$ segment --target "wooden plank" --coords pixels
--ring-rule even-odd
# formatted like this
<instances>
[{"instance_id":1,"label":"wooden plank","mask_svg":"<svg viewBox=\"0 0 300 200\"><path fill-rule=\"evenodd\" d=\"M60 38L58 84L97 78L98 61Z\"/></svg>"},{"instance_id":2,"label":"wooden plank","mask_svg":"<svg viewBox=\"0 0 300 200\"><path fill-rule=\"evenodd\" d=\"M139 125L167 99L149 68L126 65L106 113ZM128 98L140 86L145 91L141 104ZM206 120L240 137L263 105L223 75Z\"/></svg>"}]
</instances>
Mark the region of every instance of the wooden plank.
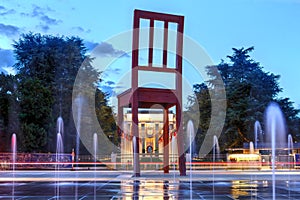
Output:
<instances>
[{"instance_id":1,"label":"wooden plank","mask_svg":"<svg viewBox=\"0 0 300 200\"><path fill-rule=\"evenodd\" d=\"M121 137L124 131L123 128L125 127L122 127L123 123L123 115L124 117L123 112L123 108L124 107L120 106L120 101L118 101L118 108L117 123L117 128L118 136Z\"/></svg>"},{"instance_id":2,"label":"wooden plank","mask_svg":"<svg viewBox=\"0 0 300 200\"><path fill-rule=\"evenodd\" d=\"M130 103L131 98L132 94L131 89L130 89L126 90L126 91L122 93L117 96L118 97L118 101L119 107L125 107L129 105Z\"/></svg>"},{"instance_id":3,"label":"wooden plank","mask_svg":"<svg viewBox=\"0 0 300 200\"><path fill-rule=\"evenodd\" d=\"M177 73L177 70L176 69L168 68L164 68L152 66L138 66L138 70L147 71L163 72L170 73Z\"/></svg>"},{"instance_id":4,"label":"wooden plank","mask_svg":"<svg viewBox=\"0 0 300 200\"><path fill-rule=\"evenodd\" d=\"M146 19L150 19L162 21L165 21L179 23L181 19L182 16L178 15L169 14L153 12L149 11L145 11L136 9L134 12L134 14L140 18Z\"/></svg>"},{"instance_id":5,"label":"wooden plank","mask_svg":"<svg viewBox=\"0 0 300 200\"><path fill-rule=\"evenodd\" d=\"M163 68L167 68L167 57L168 53L167 55L168 51L168 22L165 21L164 24L164 37L163 52Z\"/></svg>"},{"instance_id":6,"label":"wooden plank","mask_svg":"<svg viewBox=\"0 0 300 200\"><path fill-rule=\"evenodd\" d=\"M164 173L169 173L169 113L167 108L164 108L164 112L163 119L164 117L163 136L163 165Z\"/></svg>"},{"instance_id":7,"label":"wooden plank","mask_svg":"<svg viewBox=\"0 0 300 200\"><path fill-rule=\"evenodd\" d=\"M174 104L178 101L177 99L176 92L173 90L165 89L147 88L139 88L138 91L138 97L139 101L144 102L155 102L159 104L164 103L170 104Z\"/></svg>"},{"instance_id":8,"label":"wooden plank","mask_svg":"<svg viewBox=\"0 0 300 200\"><path fill-rule=\"evenodd\" d=\"M178 158L179 156L178 161L180 176L186 176L186 163L185 156L184 145L183 126L182 121L183 123L182 116L182 110L181 104L178 103L176 106L176 120L177 138Z\"/></svg>"},{"instance_id":9,"label":"wooden plank","mask_svg":"<svg viewBox=\"0 0 300 200\"><path fill-rule=\"evenodd\" d=\"M132 136L136 138L135 143L134 142L132 143L133 147L133 155L134 165L134 176L139 177L140 175L140 170L139 151L139 136L138 121L139 123L138 116L138 100L137 93L134 92L133 94L132 105L132 127L131 125Z\"/></svg>"},{"instance_id":10,"label":"wooden plank","mask_svg":"<svg viewBox=\"0 0 300 200\"><path fill-rule=\"evenodd\" d=\"M132 86L133 92L138 86L138 72L139 71L135 70L138 65L139 43L139 24L140 20L139 17L135 16L134 15L133 28L134 28L133 32L132 49Z\"/></svg>"},{"instance_id":11,"label":"wooden plank","mask_svg":"<svg viewBox=\"0 0 300 200\"><path fill-rule=\"evenodd\" d=\"M148 62L149 66L152 66L153 64L153 51L154 35L154 20L150 20L150 28L149 32L150 30L149 37L149 49Z\"/></svg>"}]
</instances>

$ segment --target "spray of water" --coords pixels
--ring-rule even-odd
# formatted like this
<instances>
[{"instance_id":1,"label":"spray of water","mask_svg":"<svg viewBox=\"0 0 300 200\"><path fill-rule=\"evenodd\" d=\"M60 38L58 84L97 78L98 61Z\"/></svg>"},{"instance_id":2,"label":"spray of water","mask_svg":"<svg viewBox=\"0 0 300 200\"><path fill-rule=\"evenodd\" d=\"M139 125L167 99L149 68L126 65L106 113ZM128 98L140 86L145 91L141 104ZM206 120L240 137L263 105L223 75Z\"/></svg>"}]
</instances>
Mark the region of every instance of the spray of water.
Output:
<instances>
[{"instance_id":1,"label":"spray of water","mask_svg":"<svg viewBox=\"0 0 300 200\"><path fill-rule=\"evenodd\" d=\"M83 102L83 98L82 96L78 96L76 99L77 111L77 125L76 130L77 128L76 141L76 159L77 163L79 159L79 155L80 151L79 153L80 149L79 151L80 145L80 134L81 126L82 110Z\"/></svg>"},{"instance_id":2,"label":"spray of water","mask_svg":"<svg viewBox=\"0 0 300 200\"><path fill-rule=\"evenodd\" d=\"M254 147L257 148L258 148L258 142L262 142L260 143L264 142L263 139L263 134L260 122L258 121L256 121L254 125L254 132L255 136L254 141L255 142Z\"/></svg>"},{"instance_id":3,"label":"spray of water","mask_svg":"<svg viewBox=\"0 0 300 200\"><path fill-rule=\"evenodd\" d=\"M174 175L173 173L174 177L173 175L174 182L175 181L175 177L176 165L176 156L175 151L176 153L176 147L175 149L176 145L176 143L175 139L176 141L175 137L172 137L172 146L171 144L172 152L172 159L173 169L174 173L173 171Z\"/></svg>"},{"instance_id":4,"label":"spray of water","mask_svg":"<svg viewBox=\"0 0 300 200\"><path fill-rule=\"evenodd\" d=\"M192 199L192 166L193 150L193 140L195 136L194 130L194 126L192 121L190 120L189 119L187 126L187 134L189 138L189 154L190 170L190 199Z\"/></svg>"},{"instance_id":5,"label":"spray of water","mask_svg":"<svg viewBox=\"0 0 300 200\"><path fill-rule=\"evenodd\" d=\"M220 149L217 136L214 136L213 139L213 160L214 162L218 160L219 160L220 154Z\"/></svg>"},{"instance_id":6,"label":"spray of water","mask_svg":"<svg viewBox=\"0 0 300 200\"><path fill-rule=\"evenodd\" d=\"M15 188L15 166L17 155L17 140L16 135L17 134L13 133L11 139L11 144L12 160L12 171L13 175L12 190L12 199L16 199L14 198Z\"/></svg>"},{"instance_id":7,"label":"spray of water","mask_svg":"<svg viewBox=\"0 0 300 200\"><path fill-rule=\"evenodd\" d=\"M293 143L293 139L291 135L292 134L288 134L288 163L289 169L293 168L293 164L292 162L293 158L292 160L293 156L292 156L293 154L293 148L294 150Z\"/></svg>"},{"instance_id":8,"label":"spray of water","mask_svg":"<svg viewBox=\"0 0 300 200\"><path fill-rule=\"evenodd\" d=\"M254 145L252 141L250 142L249 143L249 152L250 154L254 154Z\"/></svg>"},{"instance_id":9,"label":"spray of water","mask_svg":"<svg viewBox=\"0 0 300 200\"><path fill-rule=\"evenodd\" d=\"M292 154L293 152L293 147L294 149L293 144L293 139L290 133L288 136L288 146L289 154Z\"/></svg>"},{"instance_id":10,"label":"spray of water","mask_svg":"<svg viewBox=\"0 0 300 200\"><path fill-rule=\"evenodd\" d=\"M187 133L189 140L189 152L191 155L195 152L194 149L195 148L193 144L193 142L195 135L194 125L192 121L190 119L187 124Z\"/></svg>"},{"instance_id":11,"label":"spray of water","mask_svg":"<svg viewBox=\"0 0 300 200\"><path fill-rule=\"evenodd\" d=\"M286 139L286 130L284 117L278 104L273 102L268 105L268 106L265 113L265 120L266 129L265 133L266 133L267 144L271 144L272 156L271 154L272 170L272 192L273 200L277 199L276 198L275 183L276 178L275 175L276 150L278 148L282 148L286 147L287 142Z\"/></svg>"},{"instance_id":12,"label":"spray of water","mask_svg":"<svg viewBox=\"0 0 300 200\"><path fill-rule=\"evenodd\" d=\"M98 137L97 133L94 133L93 136L93 142L94 156L94 160L95 164L94 165L94 200L96 200L96 169L97 157L98 141Z\"/></svg>"},{"instance_id":13,"label":"spray of water","mask_svg":"<svg viewBox=\"0 0 300 200\"><path fill-rule=\"evenodd\" d=\"M77 126L76 128L77 132L76 137L76 141L75 158L76 156L75 160L77 163L79 162L80 146L80 139L81 123L82 113L83 99L84 101L83 96L79 95L75 100L75 103L77 107L77 124L76 122ZM76 181L75 188L75 199L79 198L78 197L78 184ZM76 178L78 178L78 174L76 171ZM78 168L78 164L77 165Z\"/></svg>"},{"instance_id":14,"label":"spray of water","mask_svg":"<svg viewBox=\"0 0 300 200\"><path fill-rule=\"evenodd\" d=\"M56 131L56 133L60 133L62 136L63 138L64 134L64 124L63 119L61 116L57 118Z\"/></svg>"},{"instance_id":15,"label":"spray of water","mask_svg":"<svg viewBox=\"0 0 300 200\"><path fill-rule=\"evenodd\" d=\"M214 181L215 177L214 173L215 175L215 164L216 166L215 162L218 160L219 160L220 149L217 136L215 135L214 134L213 141L213 199L215 199L215 189L214 185L215 187Z\"/></svg>"},{"instance_id":16,"label":"spray of water","mask_svg":"<svg viewBox=\"0 0 300 200\"><path fill-rule=\"evenodd\" d=\"M139 171L137 168L138 166L134 163L137 163L139 158L139 152L136 152L136 147L138 140L137 142L136 136L133 136L132 140L133 142L133 155L134 171L135 173ZM133 174L136 176L137 176L137 174Z\"/></svg>"},{"instance_id":17,"label":"spray of water","mask_svg":"<svg viewBox=\"0 0 300 200\"><path fill-rule=\"evenodd\" d=\"M61 162L63 161L62 157L63 157L62 155L64 151L62 139L62 137L61 133L57 133L56 150L56 161L55 170L56 180L55 187L56 185L55 195L57 198L58 200L60 197L60 180L59 173Z\"/></svg>"}]
</instances>

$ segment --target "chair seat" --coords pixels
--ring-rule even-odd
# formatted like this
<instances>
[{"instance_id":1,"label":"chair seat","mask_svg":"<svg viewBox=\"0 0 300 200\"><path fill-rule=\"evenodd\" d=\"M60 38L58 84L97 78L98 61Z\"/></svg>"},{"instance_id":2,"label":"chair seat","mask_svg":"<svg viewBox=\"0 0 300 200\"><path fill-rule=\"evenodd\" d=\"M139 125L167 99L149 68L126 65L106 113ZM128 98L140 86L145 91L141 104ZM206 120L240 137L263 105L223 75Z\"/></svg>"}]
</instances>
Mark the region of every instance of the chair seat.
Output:
<instances>
[{"instance_id":1,"label":"chair seat","mask_svg":"<svg viewBox=\"0 0 300 200\"><path fill-rule=\"evenodd\" d=\"M155 104L160 104L165 107L171 107L175 105L178 103L177 94L175 90L168 89L154 88L148 88L140 87L135 91L137 94L138 98L139 108L149 108ZM124 92L120 94L116 97L118 97L119 106L124 107L131 107L133 93L132 89L129 89Z\"/></svg>"}]
</instances>

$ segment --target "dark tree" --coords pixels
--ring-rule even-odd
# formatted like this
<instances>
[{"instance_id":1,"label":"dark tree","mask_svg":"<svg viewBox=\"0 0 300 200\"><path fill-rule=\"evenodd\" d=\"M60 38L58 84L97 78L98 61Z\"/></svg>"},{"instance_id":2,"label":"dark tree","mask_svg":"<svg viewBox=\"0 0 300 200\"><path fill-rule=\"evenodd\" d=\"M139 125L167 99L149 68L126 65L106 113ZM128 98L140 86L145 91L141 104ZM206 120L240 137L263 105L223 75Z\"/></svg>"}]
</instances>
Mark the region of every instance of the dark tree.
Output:
<instances>
[{"instance_id":1,"label":"dark tree","mask_svg":"<svg viewBox=\"0 0 300 200\"><path fill-rule=\"evenodd\" d=\"M104 132L111 142L117 145L120 143L119 138L117 132L117 127L113 113L112 108L106 105L108 104L107 99L108 98L107 94L103 93L101 90L97 89L96 92L95 100L96 114L100 125L103 132Z\"/></svg>"},{"instance_id":2,"label":"dark tree","mask_svg":"<svg viewBox=\"0 0 300 200\"><path fill-rule=\"evenodd\" d=\"M56 120L60 115L64 120L65 128L64 141L65 151L69 152L75 147L76 131L72 113L72 101L73 87L79 68L83 70L84 76L88 78L90 83L96 90L96 86L100 80L100 73L92 67L91 63L92 59L86 54L86 48L84 47L82 39L75 37L61 37L29 33L22 35L20 39L14 43L14 50L17 62L15 65L17 72L18 82L18 93L20 101L20 116L22 132L19 136L24 139L22 141L25 151L55 151L56 133ZM112 115L106 103L96 106L101 106L100 110L107 109L109 114ZM85 92L85 85L82 85L82 91ZM102 116L104 111L99 112ZM113 131L113 127L108 130ZM105 99L105 95L101 98Z\"/></svg>"},{"instance_id":3,"label":"dark tree","mask_svg":"<svg viewBox=\"0 0 300 200\"><path fill-rule=\"evenodd\" d=\"M46 146L48 138L47 137L47 132L50 127L52 118L51 113L51 106L53 103L53 96L51 95L51 91L48 87L44 86L41 80L34 78L28 78L20 82L18 89L20 104L21 111L19 115L22 125L21 127L24 134L18 138L22 139L18 143L22 145L24 151L29 152L34 152L45 151Z\"/></svg>"},{"instance_id":4,"label":"dark tree","mask_svg":"<svg viewBox=\"0 0 300 200\"><path fill-rule=\"evenodd\" d=\"M206 133L209 127L211 116L211 101L208 87L203 83L199 84L195 84L193 87L195 95L196 96L190 96L188 100L189 104L189 106L187 106L186 119L191 120L195 122L199 120L199 125L197 130L196 128L195 143L195 152L199 152L201 144L203 143L205 137L205 133ZM197 119L198 116L193 114L200 112L200 119Z\"/></svg>"},{"instance_id":5,"label":"dark tree","mask_svg":"<svg viewBox=\"0 0 300 200\"><path fill-rule=\"evenodd\" d=\"M245 142L254 141L254 123L257 120L263 123L264 112L268 104L272 101L278 101L287 117L287 123L289 126L289 132L295 135L298 130L295 125L299 120L297 116L299 111L293 108L292 102L288 98L282 99L277 99L278 94L282 91L278 84L279 76L269 72L265 72L258 62L251 59L249 53L255 49L251 47L246 49L243 48L239 49L233 48L233 56L228 56L229 62L227 63L223 61L218 65L216 70L215 66L208 66L207 71L212 79L206 83L209 89L213 89L218 82L216 78L216 73L220 74L223 80L226 91L227 107L225 123L221 137L219 139L222 149L236 147L242 147ZM195 90L200 110L200 127L201 133L205 135L210 118L209 114L211 109L209 100L210 98L206 89L203 84L195 85ZM204 110L200 108L205 108Z\"/></svg>"},{"instance_id":6,"label":"dark tree","mask_svg":"<svg viewBox=\"0 0 300 200\"><path fill-rule=\"evenodd\" d=\"M10 139L12 134L15 133L19 132L18 104L17 100L16 85L16 78L12 75L6 75L2 73L1 75L0 73L0 151L5 151L9 152L10 150Z\"/></svg>"}]
</instances>

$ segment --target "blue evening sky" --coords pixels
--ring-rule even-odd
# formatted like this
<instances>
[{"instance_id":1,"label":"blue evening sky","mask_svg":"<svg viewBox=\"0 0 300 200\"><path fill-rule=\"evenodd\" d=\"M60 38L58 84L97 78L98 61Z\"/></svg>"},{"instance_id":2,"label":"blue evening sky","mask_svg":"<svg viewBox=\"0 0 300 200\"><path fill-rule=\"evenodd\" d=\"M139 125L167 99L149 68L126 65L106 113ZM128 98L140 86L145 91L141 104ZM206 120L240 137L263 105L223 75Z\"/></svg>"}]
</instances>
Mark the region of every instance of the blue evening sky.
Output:
<instances>
[{"instance_id":1,"label":"blue evening sky","mask_svg":"<svg viewBox=\"0 0 300 200\"><path fill-rule=\"evenodd\" d=\"M87 47L91 49L99 44L102 49L99 53L103 56L118 56L122 50L110 45L106 40L131 28L134 9L139 9L176 14L185 16L185 34L201 45L216 65L222 58L226 60L226 56L232 54L232 48L249 47L254 45L255 49L251 55L254 60L260 62L266 71L281 75L280 82L283 91L279 96L291 98L298 108L300 104L300 94L298 86L298 77L300 73L300 0L184 0L131 0L127 1L123 0L100 1L96 0L89 1L73 0L51 0L47 1L33 0L22 1L10 0L1 0L0 7L0 71L10 71L10 67L13 63L12 52L12 46L13 40L18 40L21 33L36 32L47 34L71 36L79 36L85 40ZM115 62L111 73L121 73L123 62ZM111 79L105 82L108 89L114 88L115 80Z\"/></svg>"}]
</instances>

